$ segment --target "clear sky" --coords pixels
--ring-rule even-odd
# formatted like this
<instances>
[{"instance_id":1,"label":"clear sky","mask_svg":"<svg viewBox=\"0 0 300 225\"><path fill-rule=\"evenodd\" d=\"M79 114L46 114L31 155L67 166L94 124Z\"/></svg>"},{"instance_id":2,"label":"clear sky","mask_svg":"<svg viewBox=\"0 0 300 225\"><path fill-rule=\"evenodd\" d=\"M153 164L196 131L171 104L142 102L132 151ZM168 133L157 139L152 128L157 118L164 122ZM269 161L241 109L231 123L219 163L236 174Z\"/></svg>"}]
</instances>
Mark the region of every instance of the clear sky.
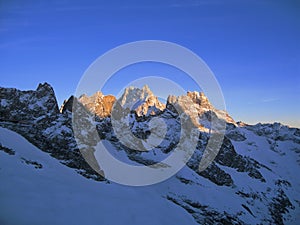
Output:
<instances>
[{"instance_id":1,"label":"clear sky","mask_svg":"<svg viewBox=\"0 0 300 225\"><path fill-rule=\"evenodd\" d=\"M0 86L24 89L35 89L40 82L49 82L54 88L60 103L74 93L78 82L86 69L94 60L107 51L119 45L134 41L152 39L174 42L188 48L200 56L208 65L214 73L222 89L225 98L227 110L236 121L241 120L249 123L277 121L294 126L300 127L300 1L279 1L199 0L194 0L108 1L80 1L68 0L44 1L0 0ZM107 88L106 92L115 92L118 85ZM186 80L187 89L194 89L193 85Z\"/></svg>"}]
</instances>

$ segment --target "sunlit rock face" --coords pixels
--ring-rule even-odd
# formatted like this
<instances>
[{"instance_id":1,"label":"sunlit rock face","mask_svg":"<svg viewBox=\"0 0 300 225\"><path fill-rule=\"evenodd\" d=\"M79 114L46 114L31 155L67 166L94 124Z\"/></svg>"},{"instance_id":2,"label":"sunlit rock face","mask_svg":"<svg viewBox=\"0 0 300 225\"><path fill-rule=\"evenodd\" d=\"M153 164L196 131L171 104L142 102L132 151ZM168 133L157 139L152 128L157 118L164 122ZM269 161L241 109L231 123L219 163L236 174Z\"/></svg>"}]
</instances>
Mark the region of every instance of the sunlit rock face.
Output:
<instances>
[{"instance_id":1,"label":"sunlit rock face","mask_svg":"<svg viewBox=\"0 0 300 225\"><path fill-rule=\"evenodd\" d=\"M156 96L155 96L147 85L146 85L142 88L130 87L126 88L123 94L119 100L118 101L121 106L125 109L128 109L135 112L137 116L145 116L154 115L161 112L165 109L165 104L161 103Z\"/></svg>"},{"instance_id":2,"label":"sunlit rock face","mask_svg":"<svg viewBox=\"0 0 300 225\"><path fill-rule=\"evenodd\" d=\"M114 96L110 95L103 95L102 92L96 92L95 94L91 96L83 95L78 99L80 103L82 103L87 109L89 111L93 113L99 117L105 117L110 116L114 102L116 101L116 98Z\"/></svg>"},{"instance_id":3,"label":"sunlit rock face","mask_svg":"<svg viewBox=\"0 0 300 225\"><path fill-rule=\"evenodd\" d=\"M188 98L189 96L193 102L201 107L202 109L213 110L214 108L211 104L208 99L203 92L198 92L196 91L192 92L188 91L187 94Z\"/></svg>"}]
</instances>

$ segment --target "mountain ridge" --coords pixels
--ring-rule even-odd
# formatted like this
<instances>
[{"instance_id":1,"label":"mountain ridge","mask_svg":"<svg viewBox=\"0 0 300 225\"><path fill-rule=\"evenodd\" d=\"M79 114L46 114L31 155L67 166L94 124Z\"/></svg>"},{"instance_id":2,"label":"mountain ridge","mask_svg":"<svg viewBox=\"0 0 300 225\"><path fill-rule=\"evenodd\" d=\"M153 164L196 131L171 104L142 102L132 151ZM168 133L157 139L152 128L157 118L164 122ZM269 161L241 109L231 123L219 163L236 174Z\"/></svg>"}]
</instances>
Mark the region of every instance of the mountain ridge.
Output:
<instances>
[{"instance_id":1,"label":"mountain ridge","mask_svg":"<svg viewBox=\"0 0 300 225\"><path fill-rule=\"evenodd\" d=\"M267 223L278 224L295 223L298 218L300 206L299 174L295 173L300 167L300 129L282 125L278 123L249 125L241 122L233 123L227 121L224 140L217 156L206 170L199 172L198 167L209 138L209 121L211 114L223 113L217 111L204 100L205 107L201 108L199 103L201 96L195 92L190 93L185 96L171 96L163 111L158 111L153 114L140 115L134 110L125 111L121 116L128 119L130 128L127 132L140 140L134 147L138 148L146 143L150 134L160 134L161 130L156 130L149 127L150 121L158 117L166 123L166 133L162 142L156 146L150 146L152 150L139 152L129 148L120 141L114 131L110 116L100 117L95 116L95 107L89 110L76 97L71 97L59 111L53 88L48 84L42 84L34 91L22 91L5 88L0 88L1 103L0 114L0 126L10 129L20 134L37 147L68 167L86 178L94 180L111 186L111 182L105 179L105 170L100 176L97 164L97 152L94 147L98 141L89 133L95 125L100 140L109 143L110 150L119 160L137 165L151 166L170 155L177 144L180 137L180 124L179 115L170 103L188 103L192 101L198 103L199 121L203 123L204 128L200 130L199 139L194 154L183 169L170 179L170 183L163 190L157 192L166 200L176 205L193 217L198 224L225 224L256 224ZM84 153L79 150L73 133L72 114L72 109L79 110L80 118L84 125L83 129L88 136L81 136L91 138L91 146L87 146ZM12 155L14 151L2 145L0 153ZM94 158L91 166L85 159L87 155ZM101 113L108 112L111 106L108 104L106 109L100 108ZM37 160L37 170L42 163ZM103 99L103 93L95 95ZM84 123L93 119L94 123ZM73 103L79 105L73 109ZM142 100L144 104L148 96ZM30 159L29 164L36 161ZM91 102L85 99L88 105Z\"/></svg>"},{"instance_id":2,"label":"mountain ridge","mask_svg":"<svg viewBox=\"0 0 300 225\"><path fill-rule=\"evenodd\" d=\"M99 117L106 117L111 115L112 108L114 103L118 102L121 107L130 111L134 111L138 117L147 116L158 114L165 110L168 106L173 104L185 96L189 97L196 106L199 116L203 114L208 111L212 111L216 113L219 117L224 117L225 121L230 123L237 124L234 120L227 112L215 109L211 104L208 99L203 92L192 91L187 91L186 95L180 96L169 95L166 101L166 104L164 104L158 100L158 97L154 95L154 94L146 84L141 88L133 87L133 86L125 88L124 92L120 98L118 99L114 96L110 94L105 96L102 92L97 92L90 96L83 94L77 98L72 96L67 100L65 100L60 109L60 112L63 112L67 110L71 111L71 104L74 100L74 98L83 105L86 109L94 114ZM103 110L96 109L97 107Z\"/></svg>"}]
</instances>

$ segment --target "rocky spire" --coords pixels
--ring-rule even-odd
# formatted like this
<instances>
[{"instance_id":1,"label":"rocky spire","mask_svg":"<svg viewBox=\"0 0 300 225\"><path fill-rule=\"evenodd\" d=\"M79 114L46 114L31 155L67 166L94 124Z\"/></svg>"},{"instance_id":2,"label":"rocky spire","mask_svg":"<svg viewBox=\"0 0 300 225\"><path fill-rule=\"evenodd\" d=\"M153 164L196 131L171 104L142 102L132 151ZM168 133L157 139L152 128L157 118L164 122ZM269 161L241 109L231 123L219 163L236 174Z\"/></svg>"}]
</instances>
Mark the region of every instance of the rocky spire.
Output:
<instances>
[{"instance_id":1,"label":"rocky spire","mask_svg":"<svg viewBox=\"0 0 300 225\"><path fill-rule=\"evenodd\" d=\"M87 110L91 112L100 117L106 117L111 115L112 108L114 103L116 100L116 98L114 96L110 95L103 95L103 93L99 91L97 92L91 96L83 95L78 99L81 104L84 105Z\"/></svg>"},{"instance_id":2,"label":"rocky spire","mask_svg":"<svg viewBox=\"0 0 300 225\"><path fill-rule=\"evenodd\" d=\"M146 85L141 88L131 87L126 88L123 94L119 100L118 101L122 107L126 109L127 108L131 110L135 111L138 116L150 115L154 115L164 110L165 108L165 104L161 103L158 99L153 93L147 85Z\"/></svg>"},{"instance_id":3,"label":"rocky spire","mask_svg":"<svg viewBox=\"0 0 300 225\"><path fill-rule=\"evenodd\" d=\"M75 97L72 95L68 100L64 100L64 101L60 109L60 112L63 113L68 112L66 111L71 112L72 112L73 102L75 101Z\"/></svg>"},{"instance_id":4,"label":"rocky spire","mask_svg":"<svg viewBox=\"0 0 300 225\"><path fill-rule=\"evenodd\" d=\"M192 92L188 91L187 94L187 96L191 98L194 103L198 105L202 108L204 109L208 109L211 110L215 108L211 105L211 104L208 99L203 92L198 92L196 91Z\"/></svg>"}]
</instances>

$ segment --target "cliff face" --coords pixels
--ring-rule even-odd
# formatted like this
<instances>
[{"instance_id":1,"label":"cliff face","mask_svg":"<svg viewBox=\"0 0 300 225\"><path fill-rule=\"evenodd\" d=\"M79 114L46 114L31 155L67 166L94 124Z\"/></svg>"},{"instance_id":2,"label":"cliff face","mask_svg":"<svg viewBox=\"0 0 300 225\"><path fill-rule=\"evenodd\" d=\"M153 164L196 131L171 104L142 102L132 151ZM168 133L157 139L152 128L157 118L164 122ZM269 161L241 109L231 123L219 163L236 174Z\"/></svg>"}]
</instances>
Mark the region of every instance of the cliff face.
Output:
<instances>
[{"instance_id":1,"label":"cliff face","mask_svg":"<svg viewBox=\"0 0 300 225\"><path fill-rule=\"evenodd\" d=\"M1 101L0 116L1 120L24 123L35 120L39 120L48 117L55 116L59 113L58 106L54 92L52 87L48 83L40 84L35 91L21 91L14 88L0 88L0 97Z\"/></svg>"},{"instance_id":2,"label":"cliff face","mask_svg":"<svg viewBox=\"0 0 300 225\"><path fill-rule=\"evenodd\" d=\"M114 103L116 100L116 98L114 96L110 95L104 95L100 92L96 92L94 95L90 96L90 97L86 95L82 95L78 100L87 110L93 113L99 117L106 117L111 115L112 108Z\"/></svg>"},{"instance_id":3,"label":"cliff face","mask_svg":"<svg viewBox=\"0 0 300 225\"><path fill-rule=\"evenodd\" d=\"M119 103L124 109L128 109L135 112L137 116L145 116L154 115L158 113L159 113L165 109L165 105L158 100L158 99L152 92L146 84L142 89L131 87L126 88L123 94L119 100L118 101Z\"/></svg>"},{"instance_id":4,"label":"cliff face","mask_svg":"<svg viewBox=\"0 0 300 225\"><path fill-rule=\"evenodd\" d=\"M198 105L203 109L210 110L214 110L214 108L211 104L208 99L204 94L205 93L199 92L195 92L197 91L192 92L188 91L190 92L187 92L187 96L190 97L193 102Z\"/></svg>"},{"instance_id":5,"label":"cliff face","mask_svg":"<svg viewBox=\"0 0 300 225\"><path fill-rule=\"evenodd\" d=\"M74 138L72 127L72 105L78 100L74 97L70 97L61 108L61 113L59 110L55 94L53 89L49 84L45 83L43 84L39 84L36 90L23 91L12 88L0 88L1 105L0 110L0 125L11 130L15 131L23 136L30 142L42 150L52 154L50 155L69 167L77 169L79 173L86 177L92 178L98 180L104 180L96 171L94 171L81 155Z\"/></svg>"}]
</instances>

